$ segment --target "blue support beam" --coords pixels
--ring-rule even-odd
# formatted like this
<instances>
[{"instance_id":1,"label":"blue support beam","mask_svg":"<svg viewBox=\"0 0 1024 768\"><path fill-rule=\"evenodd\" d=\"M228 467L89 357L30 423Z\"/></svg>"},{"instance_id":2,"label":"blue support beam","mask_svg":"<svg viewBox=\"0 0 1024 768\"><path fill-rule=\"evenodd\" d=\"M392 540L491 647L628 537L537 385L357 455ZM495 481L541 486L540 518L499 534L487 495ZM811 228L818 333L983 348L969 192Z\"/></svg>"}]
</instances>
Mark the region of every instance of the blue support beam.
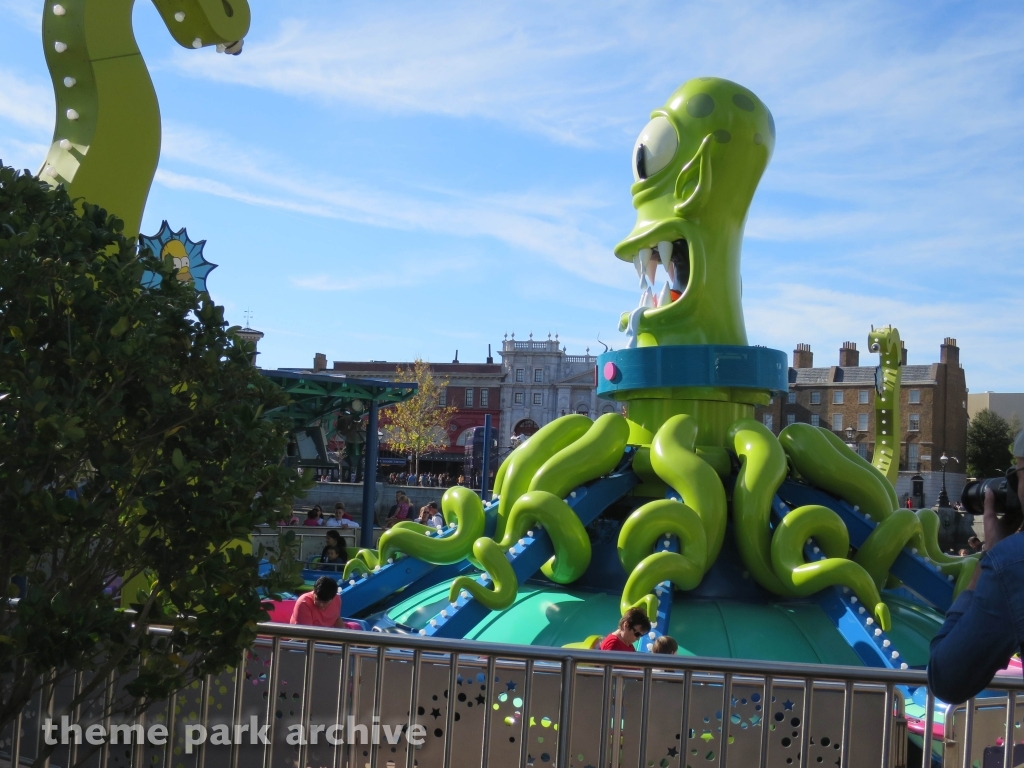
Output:
<instances>
[{"instance_id":1,"label":"blue support beam","mask_svg":"<svg viewBox=\"0 0 1024 768\"><path fill-rule=\"evenodd\" d=\"M608 507L629 493L640 480L631 470L626 470L600 479L588 486L579 486L565 500L578 516L584 526L588 525ZM430 636L452 638L463 638L481 621L492 612L464 591L457 600L431 619L419 633ZM538 525L514 545L506 555L520 585L537 572L554 554L554 548L546 531ZM488 574L481 574L476 580L482 586L490 586Z\"/></svg>"},{"instance_id":2,"label":"blue support beam","mask_svg":"<svg viewBox=\"0 0 1024 768\"><path fill-rule=\"evenodd\" d=\"M445 578L452 578L459 573L470 568L468 559L450 566L438 566L412 557L402 556L392 562L382 564L377 571L365 574L342 585L341 593L343 613L347 618L363 611L388 597L400 589L415 585L421 588L437 583ZM485 533L492 534L495 527L498 499L484 506L485 520ZM457 530L456 526L448 525L438 534L431 534L438 538L452 537Z\"/></svg>"},{"instance_id":3,"label":"blue support beam","mask_svg":"<svg viewBox=\"0 0 1024 768\"><path fill-rule=\"evenodd\" d=\"M375 399L370 402L369 414L364 447L364 456L365 462L363 480L361 531L360 547L368 549L372 548L374 543L373 539L375 522L374 517L376 470L378 458L378 403Z\"/></svg>"},{"instance_id":4,"label":"blue support beam","mask_svg":"<svg viewBox=\"0 0 1024 768\"><path fill-rule=\"evenodd\" d=\"M651 652L653 644L657 638L667 633L670 620L673 597L673 585L671 581L665 581L658 584L655 590L655 594L658 599L658 608L657 615L651 618L652 625L651 630L641 642L641 652ZM678 537L672 534L664 534L655 547L655 552L661 551L680 552Z\"/></svg>"},{"instance_id":5,"label":"blue support beam","mask_svg":"<svg viewBox=\"0 0 1024 768\"><path fill-rule=\"evenodd\" d=\"M904 549L890 568L890 572L924 600L942 612L948 610L953 600L954 582L934 565L915 551ZM849 532L851 545L859 548L875 528L874 521L858 509L819 490L797 482L785 481L777 493L792 508L809 504L819 504L835 511L843 520Z\"/></svg>"}]
</instances>

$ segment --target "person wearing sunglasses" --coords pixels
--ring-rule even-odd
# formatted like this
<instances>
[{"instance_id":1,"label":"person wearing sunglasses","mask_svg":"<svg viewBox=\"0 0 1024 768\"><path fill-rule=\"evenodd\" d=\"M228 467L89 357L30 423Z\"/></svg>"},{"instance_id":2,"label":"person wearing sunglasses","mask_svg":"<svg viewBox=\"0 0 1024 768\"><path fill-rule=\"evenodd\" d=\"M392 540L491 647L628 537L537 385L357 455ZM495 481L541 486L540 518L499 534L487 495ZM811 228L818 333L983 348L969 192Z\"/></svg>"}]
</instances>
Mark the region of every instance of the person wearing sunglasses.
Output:
<instances>
[{"instance_id":1,"label":"person wearing sunglasses","mask_svg":"<svg viewBox=\"0 0 1024 768\"><path fill-rule=\"evenodd\" d=\"M987 686L997 671L1006 667L1012 655L1024 647L1024 536L1019 516L1013 520L1008 514L999 515L992 489L986 489L983 521L985 537L982 556L970 582L946 612L944 623L931 642L928 669L929 686L934 694L945 702L959 704L974 696ZM1024 507L1024 484L1018 476L1024 474L1024 430L1017 435L1011 450L1016 466L1007 472L1007 494L1015 493Z\"/></svg>"},{"instance_id":2,"label":"person wearing sunglasses","mask_svg":"<svg viewBox=\"0 0 1024 768\"><path fill-rule=\"evenodd\" d=\"M635 651L634 644L642 636L650 631L651 625L645 611L641 608L634 607L627 610L620 620L617 630L606 636L599 646L600 650L619 651Z\"/></svg>"}]
</instances>

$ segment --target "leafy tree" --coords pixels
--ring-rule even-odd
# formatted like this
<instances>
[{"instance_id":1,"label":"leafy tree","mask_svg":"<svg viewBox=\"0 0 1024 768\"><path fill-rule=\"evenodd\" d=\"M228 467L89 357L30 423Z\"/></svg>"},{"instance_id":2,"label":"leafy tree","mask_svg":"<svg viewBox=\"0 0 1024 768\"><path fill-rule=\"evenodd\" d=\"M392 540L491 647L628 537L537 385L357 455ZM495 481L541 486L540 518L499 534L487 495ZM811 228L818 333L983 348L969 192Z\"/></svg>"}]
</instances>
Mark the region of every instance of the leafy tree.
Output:
<instances>
[{"instance_id":1,"label":"leafy tree","mask_svg":"<svg viewBox=\"0 0 1024 768\"><path fill-rule=\"evenodd\" d=\"M1010 449L1014 435L1009 422L990 409L984 409L976 414L970 421L967 433L967 448L968 474L978 478L996 477L1002 474L1012 462Z\"/></svg>"},{"instance_id":2,"label":"leafy tree","mask_svg":"<svg viewBox=\"0 0 1024 768\"><path fill-rule=\"evenodd\" d=\"M421 359L416 359L411 367L398 367L395 379L402 382L418 382L417 395L390 408L381 415L381 423L384 428L384 444L391 450L402 453L412 453L414 457L414 472L419 475L419 462L421 454L448 446L447 427L458 409L441 404L441 394L448 385L448 379L444 377L435 377L431 371L429 364Z\"/></svg>"},{"instance_id":3,"label":"leafy tree","mask_svg":"<svg viewBox=\"0 0 1024 768\"><path fill-rule=\"evenodd\" d=\"M130 673L125 694L111 703L112 712L126 712L166 696L201 675L233 666L255 638L256 622L265 619L258 590L269 583L258 576L258 553L251 553L248 536L256 524L280 522L307 483L282 464L287 434L262 413L287 402L286 396L249 364L251 349L226 326L222 308L177 279L170 259L161 262L121 235L122 222L93 205L76 206L63 189L52 190L28 174L0 165L0 393L0 539L0 732L38 691L40 677L54 671L53 684L82 670L86 686L65 711L100 690L108 675ZM127 612L114 596L120 579L143 586ZM146 269L164 276L159 288L143 290L140 279ZM15 609L8 600L17 592L12 579L28 585ZM148 630L157 623L173 630L158 636Z\"/></svg>"}]
</instances>

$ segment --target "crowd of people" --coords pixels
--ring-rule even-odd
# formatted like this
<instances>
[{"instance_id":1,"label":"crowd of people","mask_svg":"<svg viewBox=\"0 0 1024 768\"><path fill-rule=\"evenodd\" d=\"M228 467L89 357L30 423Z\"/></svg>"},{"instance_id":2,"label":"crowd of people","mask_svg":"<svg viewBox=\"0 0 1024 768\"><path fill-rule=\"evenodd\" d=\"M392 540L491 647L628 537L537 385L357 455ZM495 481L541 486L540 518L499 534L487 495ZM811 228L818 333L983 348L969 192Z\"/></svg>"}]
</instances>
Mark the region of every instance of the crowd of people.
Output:
<instances>
[{"instance_id":1,"label":"crowd of people","mask_svg":"<svg viewBox=\"0 0 1024 768\"><path fill-rule=\"evenodd\" d=\"M390 485L399 485L447 488L456 485L465 485L465 477L461 475L456 476L446 473L423 473L419 474L400 472L391 472L386 479Z\"/></svg>"}]
</instances>

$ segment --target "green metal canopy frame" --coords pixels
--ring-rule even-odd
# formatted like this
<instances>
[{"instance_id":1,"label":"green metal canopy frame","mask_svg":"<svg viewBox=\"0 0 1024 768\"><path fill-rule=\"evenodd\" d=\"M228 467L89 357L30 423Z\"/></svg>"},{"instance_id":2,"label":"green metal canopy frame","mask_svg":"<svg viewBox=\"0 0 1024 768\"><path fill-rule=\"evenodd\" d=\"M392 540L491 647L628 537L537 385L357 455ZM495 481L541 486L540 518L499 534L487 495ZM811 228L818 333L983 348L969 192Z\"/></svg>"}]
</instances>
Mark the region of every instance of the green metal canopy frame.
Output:
<instances>
[{"instance_id":1,"label":"green metal canopy frame","mask_svg":"<svg viewBox=\"0 0 1024 768\"><path fill-rule=\"evenodd\" d=\"M418 383L351 378L343 374L311 373L299 370L261 370L261 374L280 386L292 399L288 405L268 411L266 417L290 422L290 429L302 428L333 413L350 408L354 400L368 401L368 420L364 453L365 466L363 480L361 546L368 549L373 546L374 507L378 441L378 412L380 407L405 401L415 396L418 390Z\"/></svg>"},{"instance_id":2,"label":"green metal canopy frame","mask_svg":"<svg viewBox=\"0 0 1024 768\"><path fill-rule=\"evenodd\" d=\"M394 382L379 380L351 378L341 374L315 373L287 370L260 370L261 374L282 388L291 397L291 402L286 406L268 411L266 415L274 420L290 420L292 428L304 427L333 413L349 408L353 401L360 400L366 402L368 410L405 401L416 395L419 385L414 382Z\"/></svg>"}]
</instances>

